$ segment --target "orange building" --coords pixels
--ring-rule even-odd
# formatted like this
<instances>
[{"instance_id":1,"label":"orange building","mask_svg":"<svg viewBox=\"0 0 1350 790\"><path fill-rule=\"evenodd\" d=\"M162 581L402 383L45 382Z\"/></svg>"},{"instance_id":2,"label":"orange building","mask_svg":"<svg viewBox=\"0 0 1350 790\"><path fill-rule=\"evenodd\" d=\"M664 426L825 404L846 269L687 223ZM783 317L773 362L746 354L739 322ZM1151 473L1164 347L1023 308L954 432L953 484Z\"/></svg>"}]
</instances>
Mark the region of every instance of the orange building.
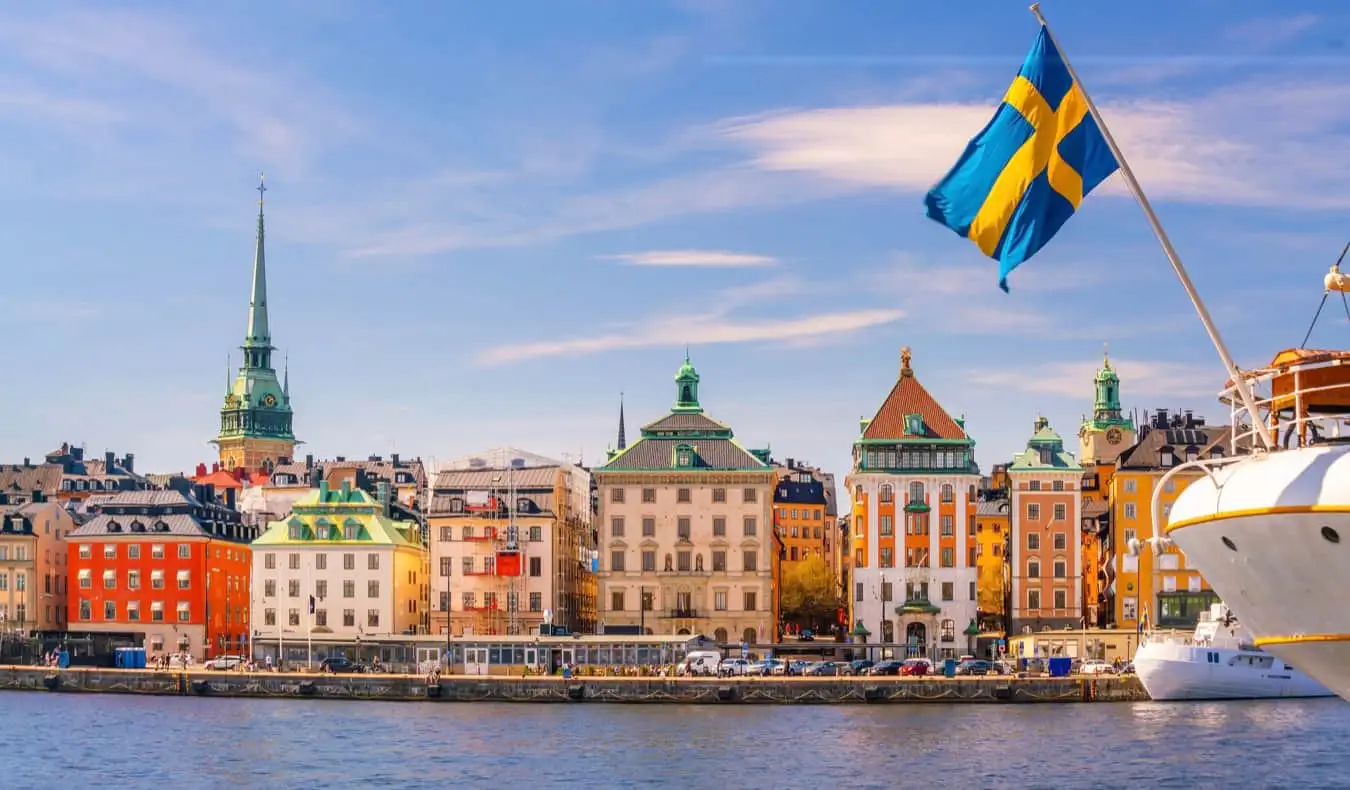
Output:
<instances>
[{"instance_id":1,"label":"orange building","mask_svg":"<svg viewBox=\"0 0 1350 790\"><path fill-rule=\"evenodd\" d=\"M1010 512L1012 535L1009 563L1011 571L1011 631L1015 633L1067 627L1084 627L1082 538L1081 533L1081 485L1084 471L1073 455L1064 450L1062 440L1044 417L1038 417L1025 451L1016 455L1008 470L1011 498Z\"/></svg>"},{"instance_id":2,"label":"orange building","mask_svg":"<svg viewBox=\"0 0 1350 790\"><path fill-rule=\"evenodd\" d=\"M150 654L184 651L200 661L223 653L248 652L250 544L257 530L243 524L229 494L223 503L210 486L199 486L189 491L171 490L122 493L95 505L94 517L67 535L68 599L71 635L100 636L104 645L143 645Z\"/></svg>"},{"instance_id":3,"label":"orange building","mask_svg":"<svg viewBox=\"0 0 1350 790\"><path fill-rule=\"evenodd\" d=\"M775 589L775 606L782 593L782 581L790 570L811 560L820 561L838 583L838 548L837 519L834 506L834 477L794 458L788 458L785 465L775 465L777 476L774 492L774 529L780 545L774 560L780 566L775 568L774 578L780 582ZM782 624L785 631L795 633L802 628L819 628L827 623L800 623Z\"/></svg>"}]
</instances>

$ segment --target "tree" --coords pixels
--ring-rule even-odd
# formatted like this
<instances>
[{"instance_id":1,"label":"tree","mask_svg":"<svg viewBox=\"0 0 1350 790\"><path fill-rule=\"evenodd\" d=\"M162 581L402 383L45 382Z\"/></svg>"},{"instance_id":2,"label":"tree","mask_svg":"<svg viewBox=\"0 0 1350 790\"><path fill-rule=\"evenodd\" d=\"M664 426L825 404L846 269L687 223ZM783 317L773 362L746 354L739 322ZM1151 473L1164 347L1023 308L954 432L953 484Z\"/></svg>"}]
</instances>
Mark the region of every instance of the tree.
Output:
<instances>
[{"instance_id":1,"label":"tree","mask_svg":"<svg viewBox=\"0 0 1350 790\"><path fill-rule=\"evenodd\" d=\"M822 557L813 556L799 562L785 563L780 596L780 608L782 619L813 627L822 622L832 622L842 604L837 577Z\"/></svg>"},{"instance_id":2,"label":"tree","mask_svg":"<svg viewBox=\"0 0 1350 790\"><path fill-rule=\"evenodd\" d=\"M1002 563L990 563L981 566L978 571L977 590L977 605L981 613L986 620L1001 617L1004 611L1005 596L1004 581L1004 571Z\"/></svg>"}]
</instances>

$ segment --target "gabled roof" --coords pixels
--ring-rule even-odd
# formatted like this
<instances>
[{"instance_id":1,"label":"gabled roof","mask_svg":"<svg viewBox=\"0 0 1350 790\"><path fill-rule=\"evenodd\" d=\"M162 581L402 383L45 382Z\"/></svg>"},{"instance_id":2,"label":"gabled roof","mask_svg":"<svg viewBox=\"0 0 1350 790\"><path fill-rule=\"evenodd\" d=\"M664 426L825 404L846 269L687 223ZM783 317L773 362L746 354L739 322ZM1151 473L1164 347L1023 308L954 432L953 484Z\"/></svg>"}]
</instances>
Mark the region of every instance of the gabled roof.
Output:
<instances>
[{"instance_id":1,"label":"gabled roof","mask_svg":"<svg viewBox=\"0 0 1350 790\"><path fill-rule=\"evenodd\" d=\"M371 508L379 504L367 493L358 489L349 490L344 501L341 492L329 491L328 499L321 499L319 490L315 489L293 502L291 515L284 519L271 522L263 533L252 544L256 546L301 545L320 547L341 545L386 546L422 548L420 544L411 538L408 530L415 529L415 524L397 521ZM341 536L344 524L350 520L357 522L368 536L365 540L348 541L341 537L294 540L290 538L290 525L295 522L311 530L322 520L337 528L336 535Z\"/></svg>"},{"instance_id":2,"label":"gabled roof","mask_svg":"<svg viewBox=\"0 0 1350 790\"><path fill-rule=\"evenodd\" d=\"M687 432L691 431L704 432L723 432L731 430L726 424L711 418L702 413L671 413L642 427L642 432L667 432L672 431Z\"/></svg>"},{"instance_id":3,"label":"gabled roof","mask_svg":"<svg viewBox=\"0 0 1350 790\"><path fill-rule=\"evenodd\" d=\"M458 458L447 462L438 464L435 471L440 472L451 470L502 470L510 468L521 469L566 466L564 462L549 458L512 447L498 447Z\"/></svg>"},{"instance_id":4,"label":"gabled roof","mask_svg":"<svg viewBox=\"0 0 1350 790\"><path fill-rule=\"evenodd\" d=\"M898 380L864 431L862 437L866 440L968 440L969 437L962 426L955 421L916 378L910 365L911 355L907 346L902 351L902 368ZM905 416L917 413L922 419L921 433L911 433Z\"/></svg>"},{"instance_id":5,"label":"gabled roof","mask_svg":"<svg viewBox=\"0 0 1350 790\"><path fill-rule=\"evenodd\" d=\"M49 494L55 493L59 489L63 471L61 465L44 463L36 465L0 464L0 491L29 494L36 490Z\"/></svg>"}]
</instances>

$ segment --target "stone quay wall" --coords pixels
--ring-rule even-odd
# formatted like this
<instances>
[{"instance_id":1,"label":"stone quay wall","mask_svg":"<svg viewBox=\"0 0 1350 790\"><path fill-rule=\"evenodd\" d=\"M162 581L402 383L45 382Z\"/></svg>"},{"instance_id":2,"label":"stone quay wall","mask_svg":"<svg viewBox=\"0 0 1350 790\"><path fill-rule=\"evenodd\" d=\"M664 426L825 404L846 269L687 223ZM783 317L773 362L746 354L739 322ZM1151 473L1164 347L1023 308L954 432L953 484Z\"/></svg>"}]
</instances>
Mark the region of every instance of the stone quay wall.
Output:
<instances>
[{"instance_id":1,"label":"stone quay wall","mask_svg":"<svg viewBox=\"0 0 1350 790\"><path fill-rule=\"evenodd\" d=\"M812 704L1124 702L1150 699L1135 676L1044 678L991 677L927 678L864 677L820 678L685 678L444 676L436 684L421 676L384 674L328 675L294 673L186 672L136 670L0 667L0 690L25 690L55 693L108 693L242 698L364 699L385 701L674 703L679 704Z\"/></svg>"}]
</instances>

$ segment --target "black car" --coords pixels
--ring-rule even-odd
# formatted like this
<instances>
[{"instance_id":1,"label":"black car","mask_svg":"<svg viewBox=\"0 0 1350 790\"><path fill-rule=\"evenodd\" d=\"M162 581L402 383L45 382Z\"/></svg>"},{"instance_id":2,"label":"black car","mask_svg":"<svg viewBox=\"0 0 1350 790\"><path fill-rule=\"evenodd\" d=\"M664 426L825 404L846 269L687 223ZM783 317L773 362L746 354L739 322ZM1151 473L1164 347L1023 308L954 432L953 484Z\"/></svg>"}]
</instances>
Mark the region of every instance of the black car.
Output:
<instances>
[{"instance_id":1,"label":"black car","mask_svg":"<svg viewBox=\"0 0 1350 790\"><path fill-rule=\"evenodd\" d=\"M874 676L895 676L899 674L903 665L901 661L888 660L874 664L866 673Z\"/></svg>"},{"instance_id":2,"label":"black car","mask_svg":"<svg viewBox=\"0 0 1350 790\"><path fill-rule=\"evenodd\" d=\"M980 660L968 660L962 662L956 667L955 672L958 675L983 676L993 673L992 665L988 661Z\"/></svg>"},{"instance_id":3,"label":"black car","mask_svg":"<svg viewBox=\"0 0 1350 790\"><path fill-rule=\"evenodd\" d=\"M365 671L365 667L343 656L336 656L323 659L320 665L320 671L333 674L342 674L361 673Z\"/></svg>"}]
</instances>

